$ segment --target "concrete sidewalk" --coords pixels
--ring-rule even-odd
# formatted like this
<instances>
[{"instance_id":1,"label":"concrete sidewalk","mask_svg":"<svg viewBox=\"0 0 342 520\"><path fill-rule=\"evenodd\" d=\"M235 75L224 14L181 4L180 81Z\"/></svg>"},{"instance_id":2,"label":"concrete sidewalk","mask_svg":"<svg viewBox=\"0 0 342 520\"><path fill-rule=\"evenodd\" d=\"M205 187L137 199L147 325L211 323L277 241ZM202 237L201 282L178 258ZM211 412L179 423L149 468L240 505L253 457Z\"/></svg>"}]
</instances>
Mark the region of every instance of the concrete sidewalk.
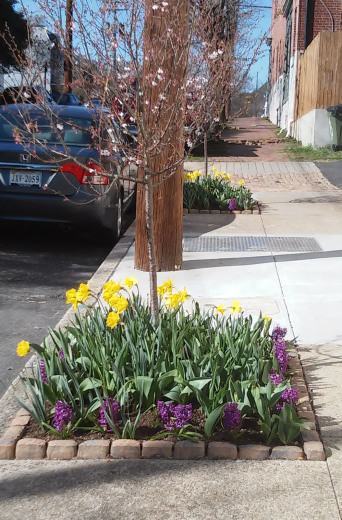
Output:
<instances>
[{"instance_id":1,"label":"concrete sidewalk","mask_svg":"<svg viewBox=\"0 0 342 520\"><path fill-rule=\"evenodd\" d=\"M327 187L321 191L260 191L255 194L263 207L261 215L185 215L184 220L184 261L182 271L158 273L158 284L170 276L179 290L184 287L204 308L222 303L228 307L233 300L239 300L245 312L257 316L260 310L272 316L274 324L288 327L288 338L296 337L328 457L326 462L291 461L238 462L212 461L94 461L49 462L45 461L2 461L0 480L1 520L57 518L61 520L71 517L75 520L116 519L157 520L162 516L169 520L234 519L263 520L274 517L280 520L339 520L342 509L342 406L340 396L342 389L342 218L342 191ZM134 270L134 243L127 250L122 246L122 260L106 272L116 281L135 274L143 295L148 293L148 274ZM133 242L134 229L130 228L122 243Z\"/></svg>"}]
</instances>

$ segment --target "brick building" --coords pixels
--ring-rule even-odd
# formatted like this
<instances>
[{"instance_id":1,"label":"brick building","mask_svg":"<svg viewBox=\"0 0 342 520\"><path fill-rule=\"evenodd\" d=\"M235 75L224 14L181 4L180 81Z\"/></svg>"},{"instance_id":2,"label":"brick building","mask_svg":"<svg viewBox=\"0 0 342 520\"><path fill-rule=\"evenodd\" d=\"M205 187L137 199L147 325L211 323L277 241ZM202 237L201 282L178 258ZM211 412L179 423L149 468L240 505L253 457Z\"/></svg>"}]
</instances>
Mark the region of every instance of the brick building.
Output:
<instances>
[{"instance_id":1,"label":"brick building","mask_svg":"<svg viewBox=\"0 0 342 520\"><path fill-rule=\"evenodd\" d=\"M298 131L297 115L295 111L298 100L298 62L316 37L323 32L337 32L341 30L341 22L342 0L272 0L272 16L270 46L270 63L268 109L268 113L270 120L282 128L287 130L288 135L300 138L306 144L312 144L316 146L327 144L319 139L305 138L302 131ZM320 65L324 68L324 57L320 56ZM315 81L316 77L308 78L305 81ZM327 118L326 114L322 112L319 117Z\"/></svg>"}]
</instances>

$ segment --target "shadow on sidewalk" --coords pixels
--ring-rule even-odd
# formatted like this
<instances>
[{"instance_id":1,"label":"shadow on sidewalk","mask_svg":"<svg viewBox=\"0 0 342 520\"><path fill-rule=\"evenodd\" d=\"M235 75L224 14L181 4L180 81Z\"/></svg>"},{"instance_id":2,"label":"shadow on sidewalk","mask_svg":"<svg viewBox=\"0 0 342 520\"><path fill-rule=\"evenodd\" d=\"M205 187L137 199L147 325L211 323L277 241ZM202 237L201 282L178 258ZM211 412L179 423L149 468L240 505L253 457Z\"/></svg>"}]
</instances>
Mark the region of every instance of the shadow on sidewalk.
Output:
<instances>
[{"instance_id":1,"label":"shadow on sidewalk","mask_svg":"<svg viewBox=\"0 0 342 520\"><path fill-rule=\"evenodd\" d=\"M39 497L46 494L54 494L79 488L83 492L88 486L99 486L103 484L112 484L116 486L122 485L128 482L134 482L138 487L140 481L145 481L163 474L166 479L171 475L198 470L200 466L204 467L228 463L225 461L209 461L141 460L111 460L107 464L106 460L100 461L83 461L77 460L69 461L19 461L23 463L32 462L33 466L29 468L20 468L20 474L10 474L9 478L2 477L0 491L0 501L30 497ZM61 464L61 468L55 466ZM11 460L5 462L10 464Z\"/></svg>"},{"instance_id":2,"label":"shadow on sidewalk","mask_svg":"<svg viewBox=\"0 0 342 520\"><path fill-rule=\"evenodd\" d=\"M302 260L310 260L330 258L337 258L342 257L342 250L333 250L334 251L304 253L288 254L280 254L269 252L269 254L264 256L241 257L215 258L192 260L184 260L182 266L182 270L200 269L218 267L233 266L254 265L266 263L299 261Z\"/></svg>"},{"instance_id":3,"label":"shadow on sidewalk","mask_svg":"<svg viewBox=\"0 0 342 520\"><path fill-rule=\"evenodd\" d=\"M323 375L330 368L334 370L341 368L342 362L342 357L338 355L333 355L325 350L324 345L314 346L305 346L299 345L298 350L301 355L305 376L310 390L313 395L313 401L320 428L322 431L322 438L329 438L329 447L341 451L342 424L338 417L326 414L327 393L336 391L336 380L333 380ZM337 345L334 349L339 349Z\"/></svg>"},{"instance_id":4,"label":"shadow on sidewalk","mask_svg":"<svg viewBox=\"0 0 342 520\"><path fill-rule=\"evenodd\" d=\"M261 148L261 146L256 144L246 145L248 144L242 144L230 143L224 140L220 140L216 141L208 141L208 152L209 160L217 160L218 157L224 157L229 160L230 157L254 158L257 160L259 156L258 155L257 150ZM204 157L204 150L203 143L193 149L191 155L195 157Z\"/></svg>"}]
</instances>

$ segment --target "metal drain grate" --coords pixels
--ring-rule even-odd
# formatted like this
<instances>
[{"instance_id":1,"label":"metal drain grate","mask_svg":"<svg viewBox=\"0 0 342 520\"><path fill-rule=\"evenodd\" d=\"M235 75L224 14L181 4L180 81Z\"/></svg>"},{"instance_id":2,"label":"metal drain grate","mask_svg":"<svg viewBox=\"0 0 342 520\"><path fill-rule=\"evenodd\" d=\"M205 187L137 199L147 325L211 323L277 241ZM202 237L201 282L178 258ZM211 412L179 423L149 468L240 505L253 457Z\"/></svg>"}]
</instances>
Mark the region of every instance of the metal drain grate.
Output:
<instances>
[{"instance_id":1,"label":"metal drain grate","mask_svg":"<svg viewBox=\"0 0 342 520\"><path fill-rule=\"evenodd\" d=\"M322 250L318 243L314 238L308 237L267 237L245 236L226 236L209 235L205 236L183 238L183 250L186 252L237 252L260 251L285 252L321 252Z\"/></svg>"}]
</instances>

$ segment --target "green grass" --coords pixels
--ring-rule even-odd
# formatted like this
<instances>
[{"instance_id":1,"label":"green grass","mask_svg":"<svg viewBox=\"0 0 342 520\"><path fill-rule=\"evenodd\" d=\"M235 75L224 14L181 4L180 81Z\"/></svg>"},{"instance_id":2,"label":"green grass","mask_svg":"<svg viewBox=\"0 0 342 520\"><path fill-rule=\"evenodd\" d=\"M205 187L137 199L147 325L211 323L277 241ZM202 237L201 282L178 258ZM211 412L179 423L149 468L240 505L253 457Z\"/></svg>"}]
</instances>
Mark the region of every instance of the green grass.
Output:
<instances>
[{"instance_id":1,"label":"green grass","mask_svg":"<svg viewBox=\"0 0 342 520\"><path fill-rule=\"evenodd\" d=\"M193 162L202 161L204 160L203 156L195 156L189 155L186 159L186 161ZM212 160L211 157L210 160Z\"/></svg>"},{"instance_id":2,"label":"green grass","mask_svg":"<svg viewBox=\"0 0 342 520\"><path fill-rule=\"evenodd\" d=\"M280 138L285 138L287 134L287 130L286 129L282 129L279 127L278 126L275 132L277 137Z\"/></svg>"},{"instance_id":3,"label":"green grass","mask_svg":"<svg viewBox=\"0 0 342 520\"><path fill-rule=\"evenodd\" d=\"M307 146L303 146L298 142L293 139L289 139L288 145L286 149L287 154L289 159L295 161L331 161L342 160L342 151L334 152L330 146L314 149L311 145Z\"/></svg>"}]
</instances>

